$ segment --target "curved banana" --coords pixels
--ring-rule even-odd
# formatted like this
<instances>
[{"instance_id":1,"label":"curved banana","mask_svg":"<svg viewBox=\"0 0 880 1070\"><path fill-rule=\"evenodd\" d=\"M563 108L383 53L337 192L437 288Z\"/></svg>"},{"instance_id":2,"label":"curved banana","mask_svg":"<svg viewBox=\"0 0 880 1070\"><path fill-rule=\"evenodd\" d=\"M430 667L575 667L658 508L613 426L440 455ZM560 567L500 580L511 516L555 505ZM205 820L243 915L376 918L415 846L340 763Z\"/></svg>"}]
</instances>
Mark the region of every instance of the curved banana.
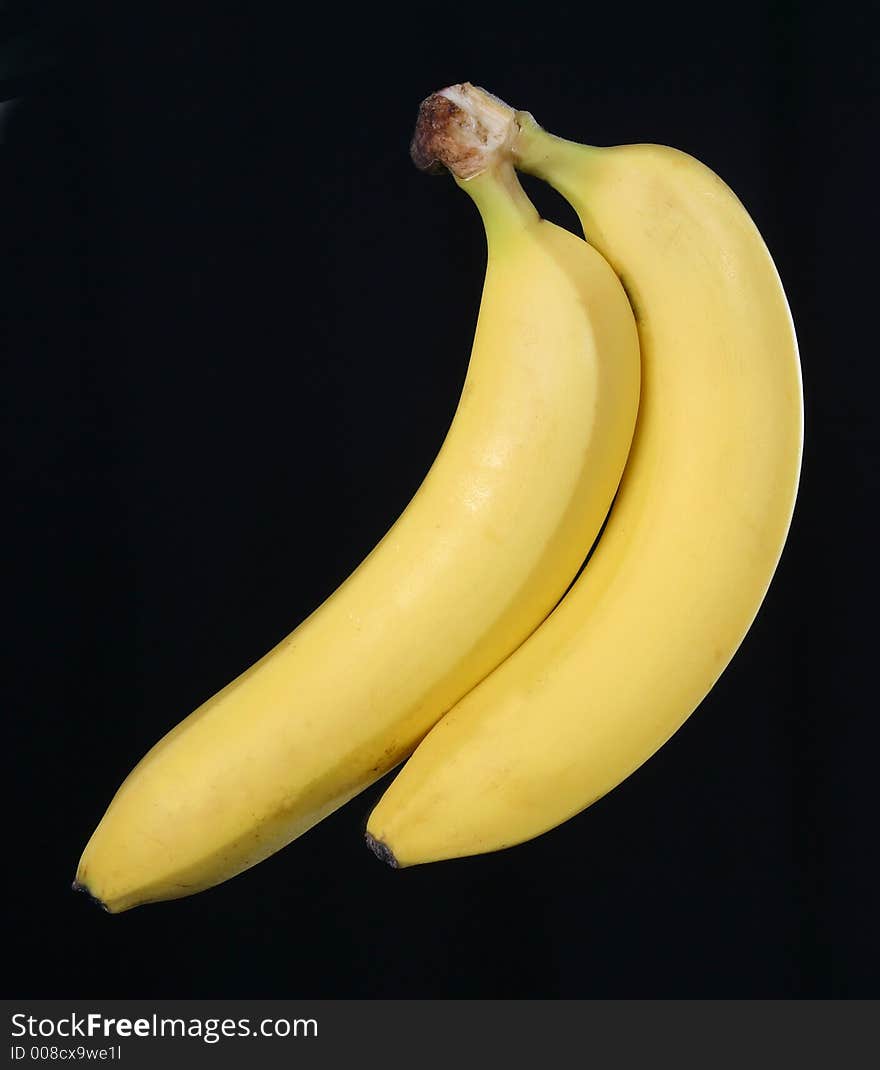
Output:
<instances>
[{"instance_id":1,"label":"curved banana","mask_svg":"<svg viewBox=\"0 0 880 1070\"><path fill-rule=\"evenodd\" d=\"M120 788L82 856L75 884L114 913L147 902L188 895L227 879L275 852L399 763L438 718L526 638L562 596L604 520L626 462L639 401L638 335L626 295L609 265L583 242L540 218L520 187L506 148L481 131L459 130L459 138L480 135L463 168L472 167L475 150L484 153L483 171L462 184L480 210L488 241L488 264L471 360L457 411L441 450L418 492L384 539L340 588L285 640L166 735L144 758Z\"/></svg>"},{"instance_id":2,"label":"curved banana","mask_svg":"<svg viewBox=\"0 0 880 1070\"><path fill-rule=\"evenodd\" d=\"M437 724L393 782L368 820L368 841L381 858L401 866L495 850L527 840L565 821L623 781L673 734L707 694L737 649L763 600L787 535L798 485L802 446L802 389L796 340L784 292L770 255L744 207L718 177L695 159L667 147L648 145L594 148L563 141L541 130L529 114L516 113L518 166L548 181L576 208L588 238L620 273L636 311L642 354L642 398L632 450L606 527L582 575L547 621L521 647ZM476 114L487 105L497 114L500 102L468 84L454 89Z\"/></svg>"}]
</instances>

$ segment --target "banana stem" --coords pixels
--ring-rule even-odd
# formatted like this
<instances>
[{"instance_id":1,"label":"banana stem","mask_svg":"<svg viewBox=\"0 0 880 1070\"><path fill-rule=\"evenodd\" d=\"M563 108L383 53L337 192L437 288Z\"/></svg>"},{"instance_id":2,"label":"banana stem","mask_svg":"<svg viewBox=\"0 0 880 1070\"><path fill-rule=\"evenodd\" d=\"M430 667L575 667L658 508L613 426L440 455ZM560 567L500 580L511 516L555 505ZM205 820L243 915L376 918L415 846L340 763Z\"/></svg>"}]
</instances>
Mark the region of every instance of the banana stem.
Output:
<instances>
[{"instance_id":1,"label":"banana stem","mask_svg":"<svg viewBox=\"0 0 880 1070\"><path fill-rule=\"evenodd\" d=\"M572 142L552 134L541 127L529 112L517 111L514 116L517 130L511 149L516 167L525 172L545 179L559 170L559 165L576 154L582 170L592 161L598 165L599 155L593 147Z\"/></svg>"},{"instance_id":2,"label":"banana stem","mask_svg":"<svg viewBox=\"0 0 880 1070\"><path fill-rule=\"evenodd\" d=\"M490 240L496 229L530 225L540 218L520 184L514 168L512 147L518 133L515 111L506 104L479 88L464 83L443 89L422 101L411 146L411 155L417 167L428 172L449 171L460 187L472 197L483 219Z\"/></svg>"},{"instance_id":3,"label":"banana stem","mask_svg":"<svg viewBox=\"0 0 880 1070\"><path fill-rule=\"evenodd\" d=\"M429 96L421 105L411 145L412 159L419 169L431 172L448 170L458 179L471 179L488 169L499 159L511 156L511 146L517 132L514 110L485 91L466 83L447 87Z\"/></svg>"},{"instance_id":4,"label":"banana stem","mask_svg":"<svg viewBox=\"0 0 880 1070\"><path fill-rule=\"evenodd\" d=\"M539 222L540 216L520 184L512 162L508 159L499 161L491 168L470 179L456 179L456 183L472 198L481 216L490 243L497 234L509 233L517 229Z\"/></svg>"}]
</instances>

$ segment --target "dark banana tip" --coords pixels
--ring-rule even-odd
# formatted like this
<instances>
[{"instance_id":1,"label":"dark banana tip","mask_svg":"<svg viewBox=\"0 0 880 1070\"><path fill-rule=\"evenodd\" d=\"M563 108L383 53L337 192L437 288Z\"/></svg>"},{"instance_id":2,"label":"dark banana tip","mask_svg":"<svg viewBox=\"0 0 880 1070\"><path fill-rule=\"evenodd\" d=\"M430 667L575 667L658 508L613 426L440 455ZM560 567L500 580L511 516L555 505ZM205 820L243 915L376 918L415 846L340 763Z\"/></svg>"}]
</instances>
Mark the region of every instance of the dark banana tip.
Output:
<instances>
[{"instance_id":1,"label":"dark banana tip","mask_svg":"<svg viewBox=\"0 0 880 1070\"><path fill-rule=\"evenodd\" d=\"M399 868L399 864L392 851L386 844L372 836L369 832L365 836L367 845L380 861L384 862L394 869Z\"/></svg>"},{"instance_id":2,"label":"dark banana tip","mask_svg":"<svg viewBox=\"0 0 880 1070\"><path fill-rule=\"evenodd\" d=\"M96 905L106 912L110 913L109 909L104 902L92 894L88 887L83 883L75 879L71 886L73 891L83 893Z\"/></svg>"},{"instance_id":3,"label":"dark banana tip","mask_svg":"<svg viewBox=\"0 0 880 1070\"><path fill-rule=\"evenodd\" d=\"M456 104L439 93L434 93L421 103L415 129L410 146L411 159L418 169L429 174L444 174L458 151L452 131L453 127L463 119L464 113Z\"/></svg>"}]
</instances>

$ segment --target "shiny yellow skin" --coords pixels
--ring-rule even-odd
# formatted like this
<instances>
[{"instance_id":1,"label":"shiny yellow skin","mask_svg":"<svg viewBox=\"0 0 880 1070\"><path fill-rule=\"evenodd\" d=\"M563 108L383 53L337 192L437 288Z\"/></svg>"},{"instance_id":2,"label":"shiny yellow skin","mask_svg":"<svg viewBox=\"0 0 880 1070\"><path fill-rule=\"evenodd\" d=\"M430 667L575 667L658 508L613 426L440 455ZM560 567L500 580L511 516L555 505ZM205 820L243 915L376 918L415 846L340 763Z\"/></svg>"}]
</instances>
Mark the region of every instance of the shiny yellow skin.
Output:
<instances>
[{"instance_id":1,"label":"shiny yellow skin","mask_svg":"<svg viewBox=\"0 0 880 1070\"><path fill-rule=\"evenodd\" d=\"M802 389L797 344L786 299L771 257L744 207L718 177L698 161L673 149L649 145L593 148L562 141L542 131L528 114L519 113L518 166L548 181L576 208L586 236L620 273L637 313L642 355L642 398L632 450L609 520L590 561L560 605L532 637L437 724L393 782L369 818L368 831L403 866L507 848L557 826L618 785L670 738L707 694L737 649L763 600L789 529L799 477L802 447Z\"/></svg>"},{"instance_id":2,"label":"shiny yellow skin","mask_svg":"<svg viewBox=\"0 0 880 1070\"><path fill-rule=\"evenodd\" d=\"M473 350L460 402L440 452L416 495L383 540L335 593L273 650L177 726L149 752L122 785L82 855L76 881L112 912L197 892L233 876L284 846L400 762L441 715L517 647L550 612L574 576L607 513L625 464L638 407L639 359L635 321L620 282L605 261L579 239L538 218L508 162L464 184L483 217L488 240L488 264Z\"/></svg>"}]
</instances>

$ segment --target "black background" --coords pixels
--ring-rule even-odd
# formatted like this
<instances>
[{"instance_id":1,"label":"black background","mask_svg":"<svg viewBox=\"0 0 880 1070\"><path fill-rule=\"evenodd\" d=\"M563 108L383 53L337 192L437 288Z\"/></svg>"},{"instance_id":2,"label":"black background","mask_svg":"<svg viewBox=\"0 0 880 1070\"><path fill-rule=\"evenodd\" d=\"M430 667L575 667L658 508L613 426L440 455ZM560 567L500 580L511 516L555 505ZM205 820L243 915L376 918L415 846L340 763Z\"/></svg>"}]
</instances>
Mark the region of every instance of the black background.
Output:
<instances>
[{"instance_id":1,"label":"black background","mask_svg":"<svg viewBox=\"0 0 880 1070\"><path fill-rule=\"evenodd\" d=\"M8 465L6 580L6 987L11 997L846 997L878 995L874 760L877 751L872 500L878 489L876 406L876 176L870 111L877 91L870 5L639 5L417 6L349 12L338 5L132 3L6 6L2 125L0 231ZM734 187L762 229L786 286L800 338L807 400L805 467L791 538L760 617L721 682L671 743L617 790L565 826L510 852L395 873L362 846L363 822L385 785L380 782L278 855L218 889L109 918L68 889L80 851L122 777L163 732L277 641L333 590L385 531L420 483L448 426L465 372L484 268L483 236L474 208L449 180L418 175L406 152L418 102L436 87L466 78L485 85L562 135L599 144L652 140L685 149L708 163ZM558 198L529 183L545 215L572 224Z\"/></svg>"}]
</instances>

